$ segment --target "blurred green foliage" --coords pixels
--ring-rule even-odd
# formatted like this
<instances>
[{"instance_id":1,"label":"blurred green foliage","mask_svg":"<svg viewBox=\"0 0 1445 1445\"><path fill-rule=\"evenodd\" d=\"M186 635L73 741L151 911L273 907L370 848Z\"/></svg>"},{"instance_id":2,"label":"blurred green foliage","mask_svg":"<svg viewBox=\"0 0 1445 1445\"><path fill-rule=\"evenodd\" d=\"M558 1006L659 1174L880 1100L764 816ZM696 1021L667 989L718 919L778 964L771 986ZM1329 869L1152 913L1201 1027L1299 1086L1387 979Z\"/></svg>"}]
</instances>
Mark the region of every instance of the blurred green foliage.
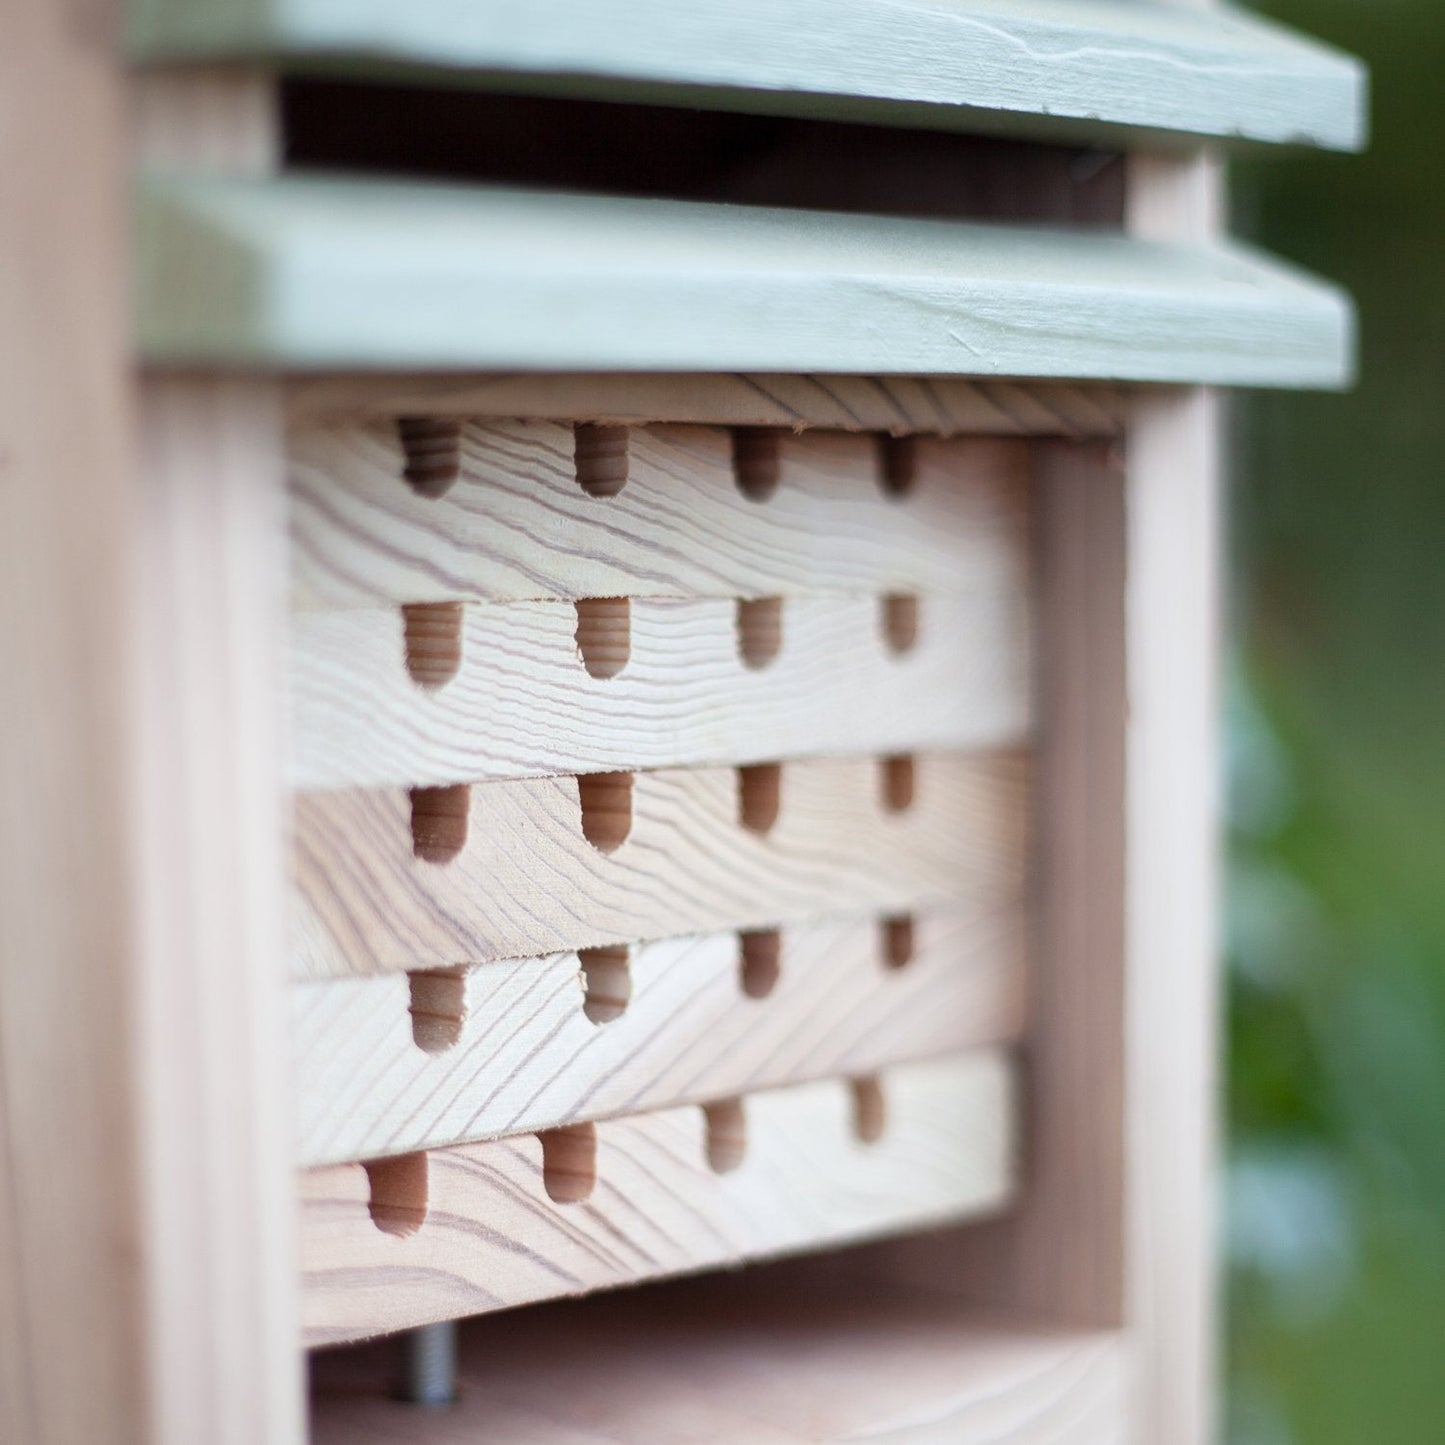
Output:
<instances>
[{"instance_id":1,"label":"blurred green foliage","mask_svg":"<svg viewBox=\"0 0 1445 1445\"><path fill-rule=\"evenodd\" d=\"M1440 0L1270 0L1256 8L1365 58L1372 72L1373 143L1366 157L1295 156L1235 166L1235 230L1351 289L1362 313L1361 384L1349 397L1249 396L1238 403L1232 515L1235 649L1230 692L1231 852L1227 940L1230 970L1229 1379L1225 1433L1230 1445L1435 1445L1445 1440L1445 475L1445 4Z\"/></svg>"}]
</instances>

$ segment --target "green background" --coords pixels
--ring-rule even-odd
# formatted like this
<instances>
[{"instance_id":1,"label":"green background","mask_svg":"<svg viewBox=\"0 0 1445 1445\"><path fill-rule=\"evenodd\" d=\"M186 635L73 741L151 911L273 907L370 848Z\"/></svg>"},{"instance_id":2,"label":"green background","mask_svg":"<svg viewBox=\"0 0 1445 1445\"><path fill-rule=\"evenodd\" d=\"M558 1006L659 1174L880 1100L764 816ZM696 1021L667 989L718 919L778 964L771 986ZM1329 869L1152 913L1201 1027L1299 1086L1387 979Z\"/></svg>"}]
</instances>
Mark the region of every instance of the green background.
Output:
<instances>
[{"instance_id":1,"label":"green background","mask_svg":"<svg viewBox=\"0 0 1445 1445\"><path fill-rule=\"evenodd\" d=\"M1233 636L1228 687L1231 838L1228 906L1230 1143L1226 1206L1228 1266L1226 1439L1232 1445L1432 1445L1445 1441L1445 662L1445 103L1445 4L1428 0L1272 0L1258 9L1363 57L1372 71L1373 142L1366 157L1299 156L1244 162L1234 168L1235 230L1343 284L1355 294L1362 318L1361 385L1349 397L1249 396L1237 402L1231 511Z\"/></svg>"}]
</instances>

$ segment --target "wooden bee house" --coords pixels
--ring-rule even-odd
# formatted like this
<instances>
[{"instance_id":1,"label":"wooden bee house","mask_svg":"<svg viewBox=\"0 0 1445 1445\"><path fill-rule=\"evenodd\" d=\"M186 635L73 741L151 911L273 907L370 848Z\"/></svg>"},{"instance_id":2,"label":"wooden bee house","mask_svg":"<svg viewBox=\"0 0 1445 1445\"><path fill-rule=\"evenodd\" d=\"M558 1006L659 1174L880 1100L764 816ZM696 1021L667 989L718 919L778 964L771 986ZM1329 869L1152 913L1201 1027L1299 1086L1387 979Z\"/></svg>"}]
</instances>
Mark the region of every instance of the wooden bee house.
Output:
<instances>
[{"instance_id":1,"label":"wooden bee house","mask_svg":"<svg viewBox=\"0 0 1445 1445\"><path fill-rule=\"evenodd\" d=\"M8 1442L717 1441L1194 1442L1210 1438L1218 387L1341 387L1351 373L1351 309L1337 291L1223 237L1219 153L1234 144L1360 145L1364 81L1352 60L1234 12L1133 0L533 0L132 0L122 23L103 5L17 0L0 13L0 646L6 674L0 888L0 1438ZM397 1401L386 1336L465 1318L450 1409Z\"/></svg>"}]
</instances>

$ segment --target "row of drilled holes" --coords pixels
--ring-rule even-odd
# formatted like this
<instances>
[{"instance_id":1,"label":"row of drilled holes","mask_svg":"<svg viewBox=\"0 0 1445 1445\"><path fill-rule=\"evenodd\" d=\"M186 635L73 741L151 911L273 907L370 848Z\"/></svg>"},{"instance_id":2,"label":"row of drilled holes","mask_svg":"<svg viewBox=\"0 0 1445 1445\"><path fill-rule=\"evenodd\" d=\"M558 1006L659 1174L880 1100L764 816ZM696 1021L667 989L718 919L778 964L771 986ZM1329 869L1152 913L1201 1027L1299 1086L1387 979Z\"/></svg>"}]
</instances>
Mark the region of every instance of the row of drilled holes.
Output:
<instances>
[{"instance_id":1,"label":"row of drilled holes","mask_svg":"<svg viewBox=\"0 0 1445 1445\"><path fill-rule=\"evenodd\" d=\"M410 793L412 841L415 857L434 865L451 863L466 845L469 824L471 785L465 784L413 788ZM577 779L584 837L599 853L610 854L625 842L632 830L634 774L628 771L579 775ZM738 768L738 816L741 827L765 837L776 824L782 807L782 764L759 764ZM895 814L909 811L915 799L915 764L911 755L880 759L880 800L886 812Z\"/></svg>"},{"instance_id":2,"label":"row of drilled holes","mask_svg":"<svg viewBox=\"0 0 1445 1445\"><path fill-rule=\"evenodd\" d=\"M459 420L412 417L399 419L398 430L404 454L403 477L420 496L441 498L460 477L462 424ZM623 491L628 481L630 427L577 422L574 426L574 461L577 484L588 496L601 499L616 497ZM731 428L733 476L740 493L754 502L768 501L780 484L783 429L768 427ZM900 498L914 490L917 473L917 438L881 435L876 438L879 487L886 496Z\"/></svg>"},{"instance_id":3,"label":"row of drilled holes","mask_svg":"<svg viewBox=\"0 0 1445 1445\"><path fill-rule=\"evenodd\" d=\"M408 975L413 1036L416 1045L427 1053L443 1053L460 1042L466 1018L466 968L414 971ZM631 999L631 949L627 943L580 949L577 954L583 981L583 1013L593 1024L602 1025L623 1015ZM759 929L739 932L739 983L742 993L753 1000L770 996L780 976L782 964L782 939L778 929ZM881 963L889 971L901 969L911 961L914 951L914 922L910 915L883 918L878 926Z\"/></svg>"},{"instance_id":4,"label":"row of drilled holes","mask_svg":"<svg viewBox=\"0 0 1445 1445\"><path fill-rule=\"evenodd\" d=\"M417 685L432 692L447 685L459 671L463 657L464 606L457 601L403 604L405 658L408 672ZM586 598L575 601L575 639L581 661L590 676L604 680L621 674L631 658L630 598ZM782 648L784 599L779 596L736 601L735 627L739 653L745 666L757 672L774 661ZM917 642L919 627L919 600L914 594L890 594L880 598L880 629L886 649L896 657L909 653Z\"/></svg>"},{"instance_id":5,"label":"row of drilled holes","mask_svg":"<svg viewBox=\"0 0 1445 1445\"><path fill-rule=\"evenodd\" d=\"M368 1179L370 1216L379 1231L403 1238L415 1234L426 1221L428 1209L428 1155L424 1151L363 1163ZM543 1184L548 1197L557 1204L581 1203L590 1197L596 1185L596 1125L584 1122L539 1133L543 1154ZM747 1149L746 1118L742 1100L732 1099L705 1104L705 1154L709 1167L717 1174L729 1173L743 1164ZM870 1144L881 1138L885 1127L885 1101L879 1081L872 1076L848 1081L852 1096L852 1131L859 1143Z\"/></svg>"}]
</instances>

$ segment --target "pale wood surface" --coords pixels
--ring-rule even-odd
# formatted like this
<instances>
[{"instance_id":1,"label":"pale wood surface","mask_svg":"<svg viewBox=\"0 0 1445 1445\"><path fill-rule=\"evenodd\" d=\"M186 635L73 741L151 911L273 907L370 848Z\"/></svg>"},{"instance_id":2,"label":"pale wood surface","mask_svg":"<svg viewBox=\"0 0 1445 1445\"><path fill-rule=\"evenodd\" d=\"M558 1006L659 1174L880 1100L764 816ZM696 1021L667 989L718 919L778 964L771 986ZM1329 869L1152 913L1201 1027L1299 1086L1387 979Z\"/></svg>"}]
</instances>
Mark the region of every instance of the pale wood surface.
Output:
<instances>
[{"instance_id":1,"label":"pale wood surface","mask_svg":"<svg viewBox=\"0 0 1445 1445\"><path fill-rule=\"evenodd\" d=\"M1127 1168L1130 1207L1127 1293L1129 1321L1140 1341L1139 1437L1199 1445L1215 1439L1218 1237L1214 1205L1217 1190L1220 1044L1218 950L1221 750L1217 675L1221 625L1221 399L1206 391L1153 399L1139 409L1132 433L1128 488L1130 570L1126 613L1131 705L1128 735L1127 951L1132 974L1127 1017L1129 1061ZM1223 225L1223 172L1216 159L1206 155L1185 163L1139 158L1131 163L1129 223L1140 234L1168 239L1213 234Z\"/></svg>"},{"instance_id":2,"label":"pale wood surface","mask_svg":"<svg viewBox=\"0 0 1445 1445\"><path fill-rule=\"evenodd\" d=\"M416 1410L389 1397L396 1364L391 1341L318 1352L313 1356L312 1439L319 1445L471 1445L483 1438L524 1445L679 1445L721 1441L781 1445L864 1440L919 1445L1125 1445L1129 1352L1117 1334L1067 1334L1003 1319L978 1319L922 1294L790 1290L749 1273L690 1280L463 1323L460 1331L459 1403L451 1412Z\"/></svg>"},{"instance_id":3,"label":"pale wood surface","mask_svg":"<svg viewBox=\"0 0 1445 1445\"><path fill-rule=\"evenodd\" d=\"M942 376L873 376L657 372L642 374L595 373L462 375L395 374L294 377L287 386L288 412L297 426L408 416L522 418L638 424L654 421L904 434L1007 436L1035 435L1100 436L1120 433L1127 415L1130 389L1106 383L1027 383Z\"/></svg>"},{"instance_id":4,"label":"pale wood surface","mask_svg":"<svg viewBox=\"0 0 1445 1445\"><path fill-rule=\"evenodd\" d=\"M106 1440L132 1445L148 1439L148 1359L141 1331L144 1268L137 1203L136 1039L129 1007L138 968L132 934L132 783L127 770L124 718L130 694L127 538L134 520L132 411L126 381L124 114L119 79L99 10L41 0L7 0L0 8L0 671L0 1199L0 1440L37 1445Z\"/></svg>"},{"instance_id":5,"label":"pale wood surface","mask_svg":"<svg viewBox=\"0 0 1445 1445\"><path fill-rule=\"evenodd\" d=\"M138 646L144 679L135 723L136 779L142 806L141 940L143 969L135 1001L141 1032L141 1109L145 1133L144 1219L151 1292L147 1347L158 1366L152 1381L156 1440L244 1445L301 1438L300 1376L291 1345L296 1327L295 1235L285 978L281 665L284 607L285 498L279 403L274 389L258 382L151 380L143 386Z\"/></svg>"},{"instance_id":6,"label":"pale wood surface","mask_svg":"<svg viewBox=\"0 0 1445 1445\"><path fill-rule=\"evenodd\" d=\"M897 1067L882 1075L885 1116L881 1137L866 1143L855 1136L853 1090L838 1080L750 1095L744 1102L742 1160L721 1174L709 1167L704 1110L691 1106L596 1124L595 1185L578 1165L563 1183L591 1188L589 1197L559 1204L548 1197L541 1144L530 1135L430 1152L424 1170L384 1202L407 1201L409 1212L383 1230L370 1217L368 1174L361 1164L320 1168L302 1174L303 1310L308 1343L354 1338L434 1320L865 1237L1002 1208L1011 1193L1013 1134L1010 1065L999 1052L981 1052Z\"/></svg>"},{"instance_id":7,"label":"pale wood surface","mask_svg":"<svg viewBox=\"0 0 1445 1445\"><path fill-rule=\"evenodd\" d=\"M1126 1228L1125 1165L1125 999L1134 975L1126 976L1124 939L1125 731L1127 712L1124 641L1127 562L1123 456L1105 446L1040 443L1038 453L1039 596L1041 665L1037 775L1036 1007L1025 1051L1030 1093L1022 1170L1028 1183L1013 1217L963 1238L954 1266L968 1296L1083 1328L1118 1327L1124 1318ZM918 1268L937 1269L937 1256L920 1251Z\"/></svg>"},{"instance_id":8,"label":"pale wood surface","mask_svg":"<svg viewBox=\"0 0 1445 1445\"><path fill-rule=\"evenodd\" d=\"M1021 440L924 438L892 441L831 431L767 437L776 450L776 489L760 503L735 483L732 435L723 427L658 426L611 430L609 460L624 479L615 495L588 494L580 480L573 426L549 422L470 423L455 438L457 475L442 496L423 495L404 479L408 457L393 421L292 429L287 445L291 481L293 605L303 608L451 599L583 598L613 596L751 596L910 592L952 595L1024 586L1027 572L1028 445Z\"/></svg>"},{"instance_id":9,"label":"pale wood surface","mask_svg":"<svg viewBox=\"0 0 1445 1445\"><path fill-rule=\"evenodd\" d=\"M576 777L475 784L469 795L465 844L448 862L433 862L414 853L412 805L406 789L301 794L296 801L296 890L292 928L292 972L310 978L436 967L728 928L767 927L838 911L901 912L956 898L1008 903L1022 898L1029 797L1027 759L1009 755L918 755L911 760L912 802L895 813L886 804L887 765L877 758L814 760L781 765L775 819L764 833L740 817L740 774L734 769L670 770L632 774L629 832L607 853L589 841Z\"/></svg>"},{"instance_id":10,"label":"pale wood surface","mask_svg":"<svg viewBox=\"0 0 1445 1445\"><path fill-rule=\"evenodd\" d=\"M1355 148L1362 141L1364 77L1357 61L1241 13L1203 14L1117 0L914 0L906 5L893 0L711 0L682 7L655 0L630 0L600 8L586 0L536 0L521 10L497 0L476 0L461 9L445 0L416 0L402 7L371 0L138 0L130 7L132 51L150 60L270 57L298 68L319 64L361 75L424 67L442 68L453 83L471 71L479 84L533 85L554 92L945 127L1004 129L1027 135L1060 133L1062 119L1091 136L1142 130Z\"/></svg>"},{"instance_id":11,"label":"pale wood surface","mask_svg":"<svg viewBox=\"0 0 1445 1445\"><path fill-rule=\"evenodd\" d=\"M623 1012L599 1024L585 1014L587 980L575 953L489 964L466 971L444 994L447 1029L421 1034L410 1010L440 1002L430 977L414 989L405 976L297 985L293 991L300 1157L309 1164L367 1158L729 1095L804 1079L865 1074L900 1060L1015 1039L1023 1024L1026 992L1022 912L1017 906L935 908L910 918L907 960L890 967L885 920L861 915L794 926L754 941L758 949L776 949L776 979L762 996L750 996L771 980L767 959L757 956L757 976L745 975L745 956L737 933L721 933L633 946L628 952Z\"/></svg>"},{"instance_id":12,"label":"pale wood surface","mask_svg":"<svg viewBox=\"0 0 1445 1445\"><path fill-rule=\"evenodd\" d=\"M1076 1328L1118 1328L1125 1322L1129 1205L1125 1172L1126 1010L1124 923L1125 732L1127 715L1124 645L1126 562L1124 455L1106 445L1040 442L1037 446L1036 532L1038 537L1039 718L1034 757L1034 911L1030 941L1032 982L1029 1028L1020 1054L1025 1093L1019 1202L1007 1217L973 1229L891 1244L849 1266L860 1278L882 1284L901 1281L953 1294L973 1306L1022 1310L1037 1318Z\"/></svg>"},{"instance_id":13,"label":"pale wood surface","mask_svg":"<svg viewBox=\"0 0 1445 1445\"><path fill-rule=\"evenodd\" d=\"M781 649L765 667L749 666L740 655L737 603L722 599L620 601L618 618L629 617L626 663L615 675L593 675L578 651L578 607L557 601L465 605L461 613L460 661L452 678L441 687L421 687L408 672L403 613L394 608L296 614L289 675L293 715L291 779L301 789L439 784L494 778L673 766L772 762L788 756L901 752L1013 746L1027 735L1031 652L1025 591L1001 586L963 599L926 597L920 602L917 643L900 655L886 643L883 598L789 598L781 606ZM588 630L606 644L592 660L616 662L618 632L600 623Z\"/></svg>"},{"instance_id":14,"label":"pale wood surface","mask_svg":"<svg viewBox=\"0 0 1445 1445\"><path fill-rule=\"evenodd\" d=\"M1163 245L1118 235L484 187L294 176L272 181L149 177L139 199L137 322L141 350L151 362L331 371L340 368L862 372L1328 387L1345 384L1352 368L1354 314L1342 292L1260 255L1222 243Z\"/></svg>"}]
</instances>

